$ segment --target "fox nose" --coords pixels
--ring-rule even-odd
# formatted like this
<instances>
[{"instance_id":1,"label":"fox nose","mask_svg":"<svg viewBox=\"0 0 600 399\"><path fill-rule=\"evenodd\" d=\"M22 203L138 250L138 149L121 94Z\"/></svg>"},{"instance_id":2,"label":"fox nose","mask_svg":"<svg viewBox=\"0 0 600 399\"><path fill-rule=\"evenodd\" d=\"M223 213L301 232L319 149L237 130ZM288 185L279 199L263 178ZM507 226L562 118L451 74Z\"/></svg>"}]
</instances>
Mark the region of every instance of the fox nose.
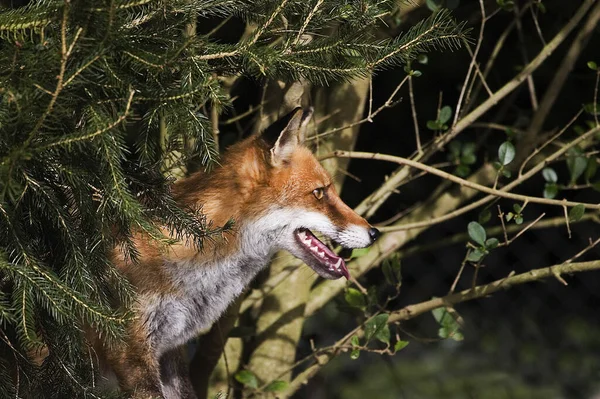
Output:
<instances>
[{"instance_id":1,"label":"fox nose","mask_svg":"<svg viewBox=\"0 0 600 399\"><path fill-rule=\"evenodd\" d=\"M381 233L378 229L371 227L368 232L372 242L374 242L380 237Z\"/></svg>"}]
</instances>

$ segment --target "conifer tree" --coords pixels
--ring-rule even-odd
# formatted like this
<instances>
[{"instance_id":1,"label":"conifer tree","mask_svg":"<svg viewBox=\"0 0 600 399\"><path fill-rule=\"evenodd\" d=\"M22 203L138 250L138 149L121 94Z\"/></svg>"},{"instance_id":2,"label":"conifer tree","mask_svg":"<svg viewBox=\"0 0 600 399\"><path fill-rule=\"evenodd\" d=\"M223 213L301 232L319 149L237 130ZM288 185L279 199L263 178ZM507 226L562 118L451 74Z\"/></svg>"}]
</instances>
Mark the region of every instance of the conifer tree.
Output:
<instances>
[{"instance_id":1,"label":"conifer tree","mask_svg":"<svg viewBox=\"0 0 600 399\"><path fill-rule=\"evenodd\" d=\"M182 166L194 160L207 169L219 158L206 109L218 112L232 105L221 79L227 76L244 76L259 82L269 79L289 81L303 79L321 85L360 76L403 63L432 48L456 48L464 38L464 26L455 23L447 12L439 12L395 39L378 39L373 32L380 20L394 12L393 1L297 0L261 0L252 2L233 0L32 0L19 3L3 2L0 11L0 393L8 397L81 397L94 394L97 381L93 364L95 355L84 336L89 327L99 330L109 343L119 339L129 318L132 290L109 263L107 254L116 246L135 261L136 251L130 240L133 231L144 231L162 246L183 235L193 238L197 245L232 226L213 226L202 217L201 209L180 209L173 200L168 187ZM214 39L213 31L200 29L208 21L228 21L234 17L249 26L237 42L228 44ZM158 226L169 226L173 237L164 236ZM200 30L189 29L196 22Z\"/></svg>"}]
</instances>

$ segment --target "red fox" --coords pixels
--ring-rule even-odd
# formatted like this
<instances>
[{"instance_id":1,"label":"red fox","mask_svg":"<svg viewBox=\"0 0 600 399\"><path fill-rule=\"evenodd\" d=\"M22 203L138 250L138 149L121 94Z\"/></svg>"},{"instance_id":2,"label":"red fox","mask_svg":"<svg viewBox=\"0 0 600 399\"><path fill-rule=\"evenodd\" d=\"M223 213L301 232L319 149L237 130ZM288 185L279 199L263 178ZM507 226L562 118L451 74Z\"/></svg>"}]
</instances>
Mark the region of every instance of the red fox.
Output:
<instances>
[{"instance_id":1,"label":"red fox","mask_svg":"<svg viewBox=\"0 0 600 399\"><path fill-rule=\"evenodd\" d=\"M126 260L119 251L114 250L113 261L136 289L135 317L129 329L126 345L121 348L105 351L106 359L116 375L122 389L137 397L160 396L167 398L195 398L184 357L179 354L186 342L217 320L227 307L244 289L277 251L286 250L301 260L326 279L349 278L349 273L343 259L316 238L312 231L317 231L346 248L360 248L370 246L380 233L341 200L332 184L331 178L303 142L312 110L296 109L261 134L247 139L231 147L224 156L220 166L208 173L199 172L177 182L173 186L174 197L181 206L199 206L214 225L223 225L232 217L235 222L234 233L228 238L207 242L202 252L191 244L182 241L165 251L149 239L139 236L134 239L140 255L137 263Z\"/></svg>"}]
</instances>

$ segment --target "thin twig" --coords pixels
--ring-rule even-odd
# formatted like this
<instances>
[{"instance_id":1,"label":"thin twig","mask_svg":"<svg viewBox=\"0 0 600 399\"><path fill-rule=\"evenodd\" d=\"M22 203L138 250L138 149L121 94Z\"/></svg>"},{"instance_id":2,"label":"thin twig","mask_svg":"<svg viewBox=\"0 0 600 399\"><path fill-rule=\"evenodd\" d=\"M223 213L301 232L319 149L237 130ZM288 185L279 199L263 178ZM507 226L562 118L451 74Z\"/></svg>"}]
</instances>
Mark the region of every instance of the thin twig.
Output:
<instances>
[{"instance_id":1,"label":"thin twig","mask_svg":"<svg viewBox=\"0 0 600 399\"><path fill-rule=\"evenodd\" d=\"M513 238L508 241L508 244L510 244L515 241L515 240L540 221L545 215L545 213L542 213L541 215L529 224L523 229L518 232Z\"/></svg>"},{"instance_id":2,"label":"thin twig","mask_svg":"<svg viewBox=\"0 0 600 399\"><path fill-rule=\"evenodd\" d=\"M582 205L587 209L600 209L600 204L581 203L563 200L558 200L528 196L495 189L472 182L446 172L415 161L400 157L390 155L364 152L339 151L335 151L328 156L323 157L322 159L333 157L352 158L369 159L393 162L422 170L458 184L492 195L515 200L557 206L566 206L573 207L578 205Z\"/></svg>"},{"instance_id":3,"label":"thin twig","mask_svg":"<svg viewBox=\"0 0 600 399\"><path fill-rule=\"evenodd\" d=\"M535 149L522 163L519 169L518 175L520 178L523 174L523 171L528 162L536 155L548 145L553 142L565 132L579 117L583 111L581 108L577 113L558 133L551 137L540 146Z\"/></svg>"},{"instance_id":4,"label":"thin twig","mask_svg":"<svg viewBox=\"0 0 600 399\"><path fill-rule=\"evenodd\" d=\"M514 4L515 19L519 40L520 44L519 48L521 51L521 56L525 65L529 62L523 32L522 25L520 15L522 14L519 10L518 2ZM527 78L527 84L529 91L532 108L535 112L538 107L538 101L534 83L533 76L529 75Z\"/></svg>"},{"instance_id":5,"label":"thin twig","mask_svg":"<svg viewBox=\"0 0 600 399\"><path fill-rule=\"evenodd\" d=\"M569 240L572 236L570 227L569 220L568 210L566 204L562 206L564 207L563 208L566 226L567 228ZM563 200L563 201L567 202L564 200Z\"/></svg>"},{"instance_id":6,"label":"thin twig","mask_svg":"<svg viewBox=\"0 0 600 399\"><path fill-rule=\"evenodd\" d=\"M597 127L600 123L599 124L598 114L598 103L597 105L598 97L598 88L600 81L600 69L598 69L596 73L596 78L594 91L593 102L593 107L594 119Z\"/></svg>"},{"instance_id":7,"label":"thin twig","mask_svg":"<svg viewBox=\"0 0 600 399\"><path fill-rule=\"evenodd\" d=\"M450 289L448 294L450 294L454 293L454 292L466 265L468 254L467 252L461 264L459 271L456 276Z\"/></svg>"},{"instance_id":8,"label":"thin twig","mask_svg":"<svg viewBox=\"0 0 600 399\"><path fill-rule=\"evenodd\" d=\"M501 209L500 205L497 206L499 219L500 219L503 232L504 233L505 245L507 245L509 244L508 235L505 224L504 219L504 214Z\"/></svg>"},{"instance_id":9,"label":"thin twig","mask_svg":"<svg viewBox=\"0 0 600 399\"><path fill-rule=\"evenodd\" d=\"M396 87L388 98L383 105L378 108L372 113L366 117L360 120L344 126L337 128L332 129L315 135L308 138L308 141L322 138L328 136L332 134L355 126L360 125L371 120L378 114L385 109L393 106L394 104L393 99L404 84L408 80L408 76L405 77Z\"/></svg>"},{"instance_id":10,"label":"thin twig","mask_svg":"<svg viewBox=\"0 0 600 399\"><path fill-rule=\"evenodd\" d=\"M456 107L455 112L454 119L452 125L453 127L457 124L459 116L461 113L463 99L465 95L471 76L473 69L477 61L476 59L480 48L483 41L483 36L485 27L486 19L486 15L485 8L483 0L479 0L479 2L481 13L481 21L478 40L470 62L466 77L462 86L461 90Z\"/></svg>"},{"instance_id":11,"label":"thin twig","mask_svg":"<svg viewBox=\"0 0 600 399\"><path fill-rule=\"evenodd\" d=\"M412 75L410 74L408 75L409 93L410 103L415 135L417 151L419 153L423 152L421 145L420 135L417 115L415 103L413 86Z\"/></svg>"},{"instance_id":12,"label":"thin twig","mask_svg":"<svg viewBox=\"0 0 600 399\"><path fill-rule=\"evenodd\" d=\"M598 238L598 239L592 242L590 238L590 244L585 248L569 259L562 264L569 264L573 262L575 260L579 258L592 249L600 243L600 238Z\"/></svg>"},{"instance_id":13,"label":"thin twig","mask_svg":"<svg viewBox=\"0 0 600 399\"><path fill-rule=\"evenodd\" d=\"M537 16L532 6L530 9L533 21L536 28L536 32L537 32L542 44L545 46L546 45L546 41L543 36L539 23Z\"/></svg>"}]
</instances>

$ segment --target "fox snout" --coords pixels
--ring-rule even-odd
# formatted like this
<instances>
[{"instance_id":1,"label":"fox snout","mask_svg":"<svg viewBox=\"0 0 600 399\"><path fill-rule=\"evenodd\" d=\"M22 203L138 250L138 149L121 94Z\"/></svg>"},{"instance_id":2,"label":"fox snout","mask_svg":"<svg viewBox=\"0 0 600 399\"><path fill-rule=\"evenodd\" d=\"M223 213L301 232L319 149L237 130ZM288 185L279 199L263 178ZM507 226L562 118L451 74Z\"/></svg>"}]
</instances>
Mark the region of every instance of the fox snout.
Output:
<instances>
[{"instance_id":1,"label":"fox snout","mask_svg":"<svg viewBox=\"0 0 600 399\"><path fill-rule=\"evenodd\" d=\"M340 230L336 241L345 248L355 249L353 248L363 248L371 246L379 237L381 234L379 230L369 225L365 222L366 226L352 225Z\"/></svg>"}]
</instances>

